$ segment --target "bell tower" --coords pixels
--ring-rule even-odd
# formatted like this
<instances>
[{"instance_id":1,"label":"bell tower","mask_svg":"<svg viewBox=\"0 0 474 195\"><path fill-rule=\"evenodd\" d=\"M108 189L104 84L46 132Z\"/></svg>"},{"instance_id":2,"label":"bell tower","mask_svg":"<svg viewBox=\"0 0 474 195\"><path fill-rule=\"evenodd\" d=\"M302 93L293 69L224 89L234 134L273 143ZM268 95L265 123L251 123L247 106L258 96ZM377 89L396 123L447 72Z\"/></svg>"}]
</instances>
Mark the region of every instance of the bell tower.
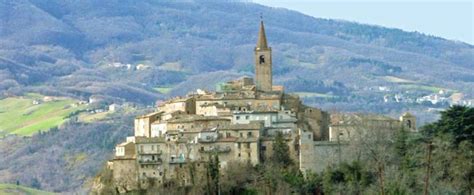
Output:
<instances>
[{"instance_id":1,"label":"bell tower","mask_svg":"<svg viewBox=\"0 0 474 195\"><path fill-rule=\"evenodd\" d=\"M260 28L257 43L255 49L254 48L255 54L255 70L256 90L266 92L272 91L272 62L271 47L268 46L265 33L263 19L260 23Z\"/></svg>"}]
</instances>

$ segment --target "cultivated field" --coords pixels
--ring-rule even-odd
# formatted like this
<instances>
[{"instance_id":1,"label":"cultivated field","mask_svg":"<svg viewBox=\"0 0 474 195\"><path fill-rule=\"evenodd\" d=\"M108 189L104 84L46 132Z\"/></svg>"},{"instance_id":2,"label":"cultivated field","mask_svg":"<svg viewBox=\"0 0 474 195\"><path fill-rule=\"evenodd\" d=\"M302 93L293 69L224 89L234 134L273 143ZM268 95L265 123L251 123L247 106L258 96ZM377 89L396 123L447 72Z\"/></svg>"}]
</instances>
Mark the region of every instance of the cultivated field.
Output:
<instances>
[{"instance_id":1,"label":"cultivated field","mask_svg":"<svg viewBox=\"0 0 474 195\"><path fill-rule=\"evenodd\" d=\"M85 108L85 105L77 105L77 100L66 98L56 97L52 97L43 102L44 96L37 94L27 94L29 95L18 97L12 97L0 100L0 135L14 134L26 136L30 136L39 131L46 131L53 127L60 125L65 122L70 114L74 112Z\"/></svg>"}]
</instances>

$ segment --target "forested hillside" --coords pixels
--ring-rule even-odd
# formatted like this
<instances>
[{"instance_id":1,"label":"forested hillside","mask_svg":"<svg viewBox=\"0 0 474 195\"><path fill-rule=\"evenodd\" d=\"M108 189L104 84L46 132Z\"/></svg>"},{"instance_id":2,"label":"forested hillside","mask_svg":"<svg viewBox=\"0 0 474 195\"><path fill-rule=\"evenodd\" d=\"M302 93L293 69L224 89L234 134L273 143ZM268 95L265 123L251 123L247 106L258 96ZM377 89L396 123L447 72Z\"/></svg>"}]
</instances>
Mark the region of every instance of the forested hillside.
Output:
<instances>
[{"instance_id":1,"label":"forested hillside","mask_svg":"<svg viewBox=\"0 0 474 195\"><path fill-rule=\"evenodd\" d=\"M462 92L471 97L474 93L473 46L423 34L341 21L314 18L293 11L266 7L250 3L201 1L178 3L171 1L122 1L116 0L101 2L92 0L80 1L2 0L0 4L0 93L4 96L30 91L71 96L84 99L95 94L105 95L114 101L131 101L148 104L171 95L182 95L192 89L199 87L213 88L216 83L234 77L253 74L253 51L260 14L264 16L269 42L273 49L275 83L285 85L289 92L310 92L337 96L336 102L368 103L365 99L373 97L377 100L368 102L378 108L384 94L375 93L366 88L381 86L393 86L395 92L403 92L405 87L384 78L388 76L408 80L415 84L412 96L426 94L430 91L419 90L419 86L427 85ZM349 104L342 106L347 110L379 110ZM168 95L155 89L162 87L172 88ZM316 104L326 108L339 106L327 105L322 101L315 100ZM219 74L211 74L213 78L209 78L208 74L217 70ZM306 88L309 83L312 87Z\"/></svg>"},{"instance_id":2,"label":"forested hillside","mask_svg":"<svg viewBox=\"0 0 474 195\"><path fill-rule=\"evenodd\" d=\"M462 93L465 99L474 99L474 46L424 34L336 20L314 18L291 10L271 8L247 2L194 0L183 2L147 0L109 0L105 1L87 0L0 0L0 99L5 102L11 98L20 99L30 93L87 101L92 96L100 97L108 103L133 103L143 107L172 96L185 94L198 88L213 89L217 83L247 75L253 76L253 50L256 42L259 20L263 15L268 40L273 52L273 65L274 83L285 86L286 91L301 94L305 103L331 111L375 112L395 116L408 110L417 115L421 124L437 120L437 110L446 108L448 104L415 103L416 98L444 91L446 96L456 93ZM79 190L103 166L114 145L132 133L132 118L141 111L131 113L115 113L102 120L89 123L82 122L74 116L61 128L27 138L17 137L0 138L0 183L14 183L18 180L23 185L59 192ZM393 97L402 95L403 101L383 101L386 96ZM0 104L0 112L5 112L4 106Z\"/></svg>"}]
</instances>

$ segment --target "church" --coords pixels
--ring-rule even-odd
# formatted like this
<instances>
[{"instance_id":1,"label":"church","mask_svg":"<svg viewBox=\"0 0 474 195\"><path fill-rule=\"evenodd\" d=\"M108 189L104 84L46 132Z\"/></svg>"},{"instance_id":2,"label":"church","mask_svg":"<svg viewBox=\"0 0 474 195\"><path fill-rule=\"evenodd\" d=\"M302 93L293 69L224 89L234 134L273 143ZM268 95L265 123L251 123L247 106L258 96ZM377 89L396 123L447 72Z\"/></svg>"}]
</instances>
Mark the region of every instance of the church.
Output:
<instances>
[{"instance_id":1,"label":"church","mask_svg":"<svg viewBox=\"0 0 474 195\"><path fill-rule=\"evenodd\" d=\"M197 172L204 171L210 155L219 155L220 168L225 168L229 163L238 162L255 165L263 163L273 154L272 145L277 134L283 135L289 147L290 156L304 174L309 171L317 172L330 165L350 156L350 152L345 145L379 130L395 131L401 128L416 131L416 118L407 112L398 119L377 115L338 113L329 113L317 108L304 105L299 97L285 92L283 86L273 86L272 69L272 50L267 41L264 22L260 21L257 44L254 49L255 65L255 78L244 77L218 85L216 91L197 90L182 97L175 97L158 105L155 112L136 117L134 123L134 136L130 136L122 143L116 146L114 158L108 162L108 168L112 171L114 183L118 191L123 192L135 189L146 188L151 185L160 185L173 178L181 186L192 185L196 179L189 171L191 167Z\"/></svg>"}]
</instances>

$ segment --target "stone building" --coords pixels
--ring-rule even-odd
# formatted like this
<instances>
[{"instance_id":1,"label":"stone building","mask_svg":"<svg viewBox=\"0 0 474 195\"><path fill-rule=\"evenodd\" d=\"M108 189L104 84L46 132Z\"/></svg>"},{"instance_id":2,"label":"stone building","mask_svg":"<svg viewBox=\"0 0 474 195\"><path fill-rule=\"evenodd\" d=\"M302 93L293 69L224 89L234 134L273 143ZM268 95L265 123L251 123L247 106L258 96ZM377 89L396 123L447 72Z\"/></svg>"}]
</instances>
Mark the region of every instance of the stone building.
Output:
<instances>
[{"instance_id":1,"label":"stone building","mask_svg":"<svg viewBox=\"0 0 474 195\"><path fill-rule=\"evenodd\" d=\"M304 105L298 96L285 93L282 86L272 86L272 70L271 49L267 43L263 22L261 22L259 35L255 51L255 84L251 78L246 77L218 85L215 92L199 90L184 97L179 97L160 103L156 112L136 117L134 128L134 136L127 138L127 142L117 145L114 159L109 162L117 186L129 189L145 188L153 184L161 184L171 179L184 186L193 184L193 174L189 170L203 170L211 155L219 155L221 168L225 168L230 162L246 162L256 165L262 163L272 155L275 135L281 132L289 147L290 157L297 163L302 171L320 171L325 167L344 158L349 158L350 152L344 144L381 129L392 131L404 128L416 131L416 117L406 112L399 120L377 115L347 114L330 114L320 109Z\"/></svg>"},{"instance_id":2,"label":"stone building","mask_svg":"<svg viewBox=\"0 0 474 195\"><path fill-rule=\"evenodd\" d=\"M264 26L263 21L261 21L259 34L257 44L254 50L255 54L255 69L256 87L257 91L262 91L267 92L272 91L273 86L272 83L272 58L271 47L268 47Z\"/></svg>"},{"instance_id":3,"label":"stone building","mask_svg":"<svg viewBox=\"0 0 474 195\"><path fill-rule=\"evenodd\" d=\"M195 106L195 99L193 98L188 97L180 98L182 97L178 97L165 102L163 102L159 105L158 106L158 110L162 112L168 113L172 113L178 111L183 112L187 114L194 114L196 113Z\"/></svg>"},{"instance_id":4,"label":"stone building","mask_svg":"<svg viewBox=\"0 0 474 195\"><path fill-rule=\"evenodd\" d=\"M135 118L134 123L134 135L137 136L141 136L150 137L151 135L151 124L156 121L159 120L160 120L162 113L158 112L153 112L155 113L152 113Z\"/></svg>"},{"instance_id":5,"label":"stone building","mask_svg":"<svg viewBox=\"0 0 474 195\"><path fill-rule=\"evenodd\" d=\"M378 131L399 130L403 128L410 131L416 131L416 118L409 113L405 113L401 116L399 120L384 116L371 114L357 114L339 113L331 115L331 123L329 127L329 141L351 141L357 139L362 139L374 131Z\"/></svg>"}]
</instances>

